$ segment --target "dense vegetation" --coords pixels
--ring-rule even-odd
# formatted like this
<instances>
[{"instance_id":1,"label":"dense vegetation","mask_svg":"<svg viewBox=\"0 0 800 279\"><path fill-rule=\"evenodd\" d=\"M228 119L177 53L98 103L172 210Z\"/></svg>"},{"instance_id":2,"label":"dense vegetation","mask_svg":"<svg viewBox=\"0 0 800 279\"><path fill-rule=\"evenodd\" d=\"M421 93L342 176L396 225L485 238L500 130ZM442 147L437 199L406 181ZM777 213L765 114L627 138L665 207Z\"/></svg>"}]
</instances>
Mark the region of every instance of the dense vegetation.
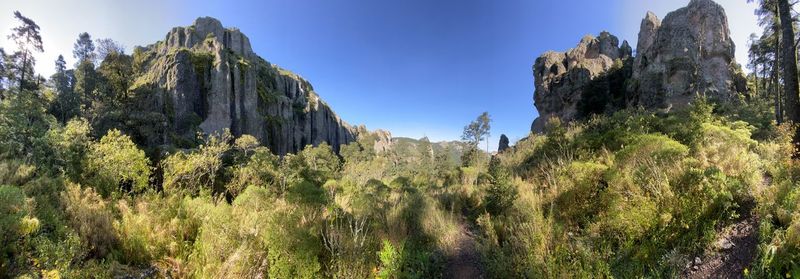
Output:
<instances>
[{"instance_id":1,"label":"dense vegetation","mask_svg":"<svg viewBox=\"0 0 800 279\"><path fill-rule=\"evenodd\" d=\"M74 70L67 70L62 58L56 62L58 72L46 82L34 75L28 43L21 43L19 52L4 56L0 109L0 277L45 278L104 278L129 275L180 278L439 278L458 249L466 230L473 234L482 268L489 278L613 277L669 277L678 275L688 261L714 242L721 228L749 214L760 216L758 256L744 275L756 278L800 276L800 189L796 185L800 167L792 157L794 128L774 123L774 98L762 94L730 104L713 104L701 99L686 109L658 114L637 109L593 116L588 121L567 125L551 120L544 135L531 135L503 153L491 156L477 147L490 131L488 113L465 127L463 155L455 161L452 150L434 147L425 139L388 152L375 152L375 137L366 135L343 147L337 155L329 145L309 146L299 153L278 157L251 136L232 137L229 133L202 135L186 146L153 148L144 144L159 117L151 119L131 106L140 95L130 89L137 74L137 56L129 56L111 41L104 41L99 60L89 35L80 35L75 54L81 61ZM36 23L17 14L21 21L20 43L38 40Z\"/></svg>"}]
</instances>

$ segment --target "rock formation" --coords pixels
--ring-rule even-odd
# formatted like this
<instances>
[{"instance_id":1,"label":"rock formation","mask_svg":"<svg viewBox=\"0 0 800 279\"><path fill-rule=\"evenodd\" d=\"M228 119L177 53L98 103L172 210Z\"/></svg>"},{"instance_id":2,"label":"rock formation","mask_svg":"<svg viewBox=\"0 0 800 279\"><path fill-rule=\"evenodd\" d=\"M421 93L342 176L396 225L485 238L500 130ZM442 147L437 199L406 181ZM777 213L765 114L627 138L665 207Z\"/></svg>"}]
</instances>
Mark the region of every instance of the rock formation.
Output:
<instances>
[{"instance_id":1,"label":"rock formation","mask_svg":"<svg viewBox=\"0 0 800 279\"><path fill-rule=\"evenodd\" d=\"M712 99L729 100L738 93L746 91L746 81L735 61L735 46L731 38L725 11L720 5L711 0L692 0L688 6L669 13L661 23L653 13L648 13L643 22L639 37L638 52L633 75L638 82L632 84L631 90L638 93L635 99L631 100L633 105L640 105L647 108L664 108L685 106L697 95L705 96Z\"/></svg>"},{"instance_id":2,"label":"rock formation","mask_svg":"<svg viewBox=\"0 0 800 279\"><path fill-rule=\"evenodd\" d=\"M637 45L637 55L630 61L631 48L626 42L617 48L617 38L603 31L598 38L588 36L583 38L577 47L564 53L547 52L538 58L533 67L535 86L534 101L540 116L532 124L532 131L541 133L548 118L555 117L567 122L592 114L609 112L626 107L643 107L649 109L667 109L684 106L698 95L722 101L729 100L738 93L746 91L746 80L734 58L735 45L731 39L724 9L712 0L691 0L688 6L669 13L662 22L651 12L647 13L641 24ZM614 59L620 59L620 63L614 63Z\"/></svg>"},{"instance_id":3,"label":"rock formation","mask_svg":"<svg viewBox=\"0 0 800 279\"><path fill-rule=\"evenodd\" d=\"M498 152L502 152L508 149L509 149L509 141L508 137L504 134L501 134L498 147Z\"/></svg>"},{"instance_id":4,"label":"rock formation","mask_svg":"<svg viewBox=\"0 0 800 279\"><path fill-rule=\"evenodd\" d=\"M595 78L608 72L615 64L615 60L630 57L631 49L626 41L620 47L618 38L607 32L603 32L597 37L586 35L576 47L565 52L558 52L550 51L537 58L533 67L535 86L534 102L540 116L533 122L532 131L541 131L549 118L556 117L564 121L575 120L578 116L577 106L582 98L584 87Z\"/></svg>"},{"instance_id":5,"label":"rock formation","mask_svg":"<svg viewBox=\"0 0 800 279\"><path fill-rule=\"evenodd\" d=\"M131 91L158 96L156 104L167 116L162 144L173 144L192 139L196 132L219 133L228 128L234 136L245 134L253 135L277 154L295 152L310 144L315 145L326 142L336 150L343 144L353 141L357 135L356 130L340 119L316 93L310 83L297 75L269 63L253 52L248 38L237 29L224 28L220 21L207 17L197 18L192 26L173 28L166 36L165 40L149 46L137 48L134 54L135 65L147 73L135 81Z\"/></svg>"}]
</instances>

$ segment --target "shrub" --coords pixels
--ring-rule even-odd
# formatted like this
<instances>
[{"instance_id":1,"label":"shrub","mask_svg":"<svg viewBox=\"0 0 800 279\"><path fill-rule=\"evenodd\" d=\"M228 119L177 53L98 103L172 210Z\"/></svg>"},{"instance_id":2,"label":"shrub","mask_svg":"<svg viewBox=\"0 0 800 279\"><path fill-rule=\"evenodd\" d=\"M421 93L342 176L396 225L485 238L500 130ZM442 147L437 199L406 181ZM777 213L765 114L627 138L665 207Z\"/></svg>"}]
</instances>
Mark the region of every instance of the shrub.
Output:
<instances>
[{"instance_id":1,"label":"shrub","mask_svg":"<svg viewBox=\"0 0 800 279\"><path fill-rule=\"evenodd\" d=\"M74 181L79 181L81 173L83 173L83 164L87 153L92 142L91 136L91 128L86 120L77 118L69 120L63 129L52 129L49 136L54 143L55 148L58 153L58 157L63 161L64 167L64 171L68 177Z\"/></svg>"},{"instance_id":2,"label":"shrub","mask_svg":"<svg viewBox=\"0 0 800 279\"><path fill-rule=\"evenodd\" d=\"M112 217L105 201L91 188L81 189L81 186L76 184L70 184L62 195L62 202L65 206L64 211L66 214L70 225L76 232L89 251L91 256L95 258L103 258L112 250L117 243L117 239L112 224Z\"/></svg>"},{"instance_id":3,"label":"shrub","mask_svg":"<svg viewBox=\"0 0 800 279\"><path fill-rule=\"evenodd\" d=\"M91 145L86 160L86 171L84 174L86 181L96 188L103 196L107 196L119 190L141 192L147 188L149 181L150 172L149 159L145 156L144 152L135 145L127 135L123 135L119 130L110 130L99 142Z\"/></svg>"},{"instance_id":4,"label":"shrub","mask_svg":"<svg viewBox=\"0 0 800 279\"><path fill-rule=\"evenodd\" d=\"M141 265L155 262L159 263L178 262L186 259L191 251L191 243L195 238L202 219L189 213L190 209L205 202L201 199L194 200L173 195L162 197L155 195L146 195L134 201L120 200L115 206L121 218L114 221L113 227L119 241L119 250L121 262L136 265ZM174 265L169 265L165 270L173 272Z\"/></svg>"},{"instance_id":5,"label":"shrub","mask_svg":"<svg viewBox=\"0 0 800 279\"><path fill-rule=\"evenodd\" d=\"M392 243L384 239L382 249L378 253L380 261L380 266L377 277L383 279L396 278L400 277L402 245L399 246L399 249L395 247Z\"/></svg>"},{"instance_id":6,"label":"shrub","mask_svg":"<svg viewBox=\"0 0 800 279\"><path fill-rule=\"evenodd\" d=\"M5 274L10 274L11 269L20 262L25 260L22 254L25 245L26 239L39 229L39 220L31 216L34 205L20 188L13 186L0 185L0 273Z\"/></svg>"},{"instance_id":7,"label":"shrub","mask_svg":"<svg viewBox=\"0 0 800 279\"><path fill-rule=\"evenodd\" d=\"M217 190L215 188L217 177L223 166L223 156L230 148L229 142L231 135L227 130L221 135L212 135L207 138L205 143L196 150L188 152L178 152L166 158L162 163L164 180L163 185L165 191L171 192L184 190L190 193L197 193L202 190L211 191Z\"/></svg>"},{"instance_id":8,"label":"shrub","mask_svg":"<svg viewBox=\"0 0 800 279\"><path fill-rule=\"evenodd\" d=\"M253 149L252 154L244 165L234 167L233 172L233 177L226 187L228 192L235 197L250 186L254 186L265 187L271 191L274 195L283 195L282 190L278 187L282 175L279 171L279 167L280 161L279 157L273 154L265 147L260 147Z\"/></svg>"}]
</instances>

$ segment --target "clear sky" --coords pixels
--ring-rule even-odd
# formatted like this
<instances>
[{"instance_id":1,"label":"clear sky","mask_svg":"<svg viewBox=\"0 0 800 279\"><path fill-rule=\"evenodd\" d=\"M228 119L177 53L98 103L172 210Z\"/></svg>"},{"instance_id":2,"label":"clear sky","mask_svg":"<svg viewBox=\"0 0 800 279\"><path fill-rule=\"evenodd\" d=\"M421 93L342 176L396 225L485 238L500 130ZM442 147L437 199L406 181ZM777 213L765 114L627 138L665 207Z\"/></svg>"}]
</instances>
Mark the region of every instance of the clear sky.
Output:
<instances>
[{"instance_id":1,"label":"clear sky","mask_svg":"<svg viewBox=\"0 0 800 279\"><path fill-rule=\"evenodd\" d=\"M87 31L95 38L112 38L126 45L129 53L133 46L150 44L163 39L172 26L189 26L198 16L214 16L227 27L238 27L250 38L254 51L267 60L297 73L310 81L318 92L342 118L354 125L364 124L371 129L387 129L394 135L418 138L426 135L434 141L458 139L464 125L486 110L493 116L491 146L495 150L500 133L506 133L513 142L527 135L532 121L537 115L532 99L534 89L531 66L538 55L550 49L562 51L575 46L582 36L606 30L635 45L640 22L648 9L662 18L670 11L686 5L689 0L424 0L328 0L176 1L158 0L112 1L105 0L75 1L4 0L0 12L0 46L13 49L6 36L16 24L12 14L15 9L33 19L41 26L45 52L38 56L37 71L47 76L53 72L53 61L62 53L70 66L74 63L71 51L78 34ZM753 11L755 5L743 0L716 0L727 10L733 38L737 46L737 61L746 62L747 41L750 34L759 31Z\"/></svg>"}]
</instances>

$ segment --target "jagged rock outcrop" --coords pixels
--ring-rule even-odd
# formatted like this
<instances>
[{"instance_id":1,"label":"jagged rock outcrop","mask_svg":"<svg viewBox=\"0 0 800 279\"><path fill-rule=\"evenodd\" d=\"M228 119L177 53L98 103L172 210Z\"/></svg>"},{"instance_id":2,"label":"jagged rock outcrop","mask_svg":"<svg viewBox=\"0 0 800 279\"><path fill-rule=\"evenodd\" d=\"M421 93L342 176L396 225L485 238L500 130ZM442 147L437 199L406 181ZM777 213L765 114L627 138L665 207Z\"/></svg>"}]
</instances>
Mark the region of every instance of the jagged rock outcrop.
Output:
<instances>
[{"instance_id":1,"label":"jagged rock outcrop","mask_svg":"<svg viewBox=\"0 0 800 279\"><path fill-rule=\"evenodd\" d=\"M735 45L731 38L726 15L723 7L711 0L692 0L688 6L669 13L661 23L650 11L642 22L642 28L639 35L638 53L633 74L637 82L631 84L630 90L636 93L631 105L639 105L648 108L663 108L686 106L697 94L719 100L729 100L738 93L746 90L746 82L735 60Z\"/></svg>"},{"instance_id":2,"label":"jagged rock outcrop","mask_svg":"<svg viewBox=\"0 0 800 279\"><path fill-rule=\"evenodd\" d=\"M192 26L173 28L166 36L165 40L149 46L137 48L134 54L135 65L147 73L139 78L132 87L132 91L160 96L156 104L167 116L162 144L178 144L182 141L191 140L199 130L210 135L229 129L234 136L245 134L253 135L278 155L295 152L310 144L315 145L326 142L336 150L343 144L353 141L356 136L355 129L340 119L327 104L320 99L309 82L298 76L269 63L253 52L248 38L237 29L225 28L217 19L202 16L196 20Z\"/></svg>"},{"instance_id":3,"label":"jagged rock outcrop","mask_svg":"<svg viewBox=\"0 0 800 279\"><path fill-rule=\"evenodd\" d=\"M509 141L508 137L504 134L501 134L498 147L498 152L502 152L508 149L509 149Z\"/></svg>"},{"instance_id":4,"label":"jagged rock outcrop","mask_svg":"<svg viewBox=\"0 0 800 279\"><path fill-rule=\"evenodd\" d=\"M627 58L632 52L627 42L616 48L617 39L604 31L598 38L584 37L577 47L564 53L547 52L538 58L533 67L535 83L534 101L539 114L532 126L533 132L542 132L546 121L554 117L566 122L597 113L606 113L626 107L641 107L661 110L684 106L698 95L722 101L733 99L736 94L746 91L746 80L739 66L734 60L735 47L731 38L724 9L712 0L691 0L688 6L669 13L662 22L652 12L648 12L641 23L637 46L637 54L632 61ZM618 58L623 62L614 65L613 61Z\"/></svg>"},{"instance_id":5,"label":"jagged rock outcrop","mask_svg":"<svg viewBox=\"0 0 800 279\"><path fill-rule=\"evenodd\" d=\"M578 111L577 106L581 99L584 87L595 78L608 72L615 65L615 60L630 57L631 49L626 41L620 47L618 38L607 32L603 32L597 37L586 35L576 47L566 52L558 52L550 51L537 58L533 67L535 86L534 102L540 116L533 122L532 131L541 131L549 118L556 117L564 121L570 121L578 118Z\"/></svg>"}]
</instances>

